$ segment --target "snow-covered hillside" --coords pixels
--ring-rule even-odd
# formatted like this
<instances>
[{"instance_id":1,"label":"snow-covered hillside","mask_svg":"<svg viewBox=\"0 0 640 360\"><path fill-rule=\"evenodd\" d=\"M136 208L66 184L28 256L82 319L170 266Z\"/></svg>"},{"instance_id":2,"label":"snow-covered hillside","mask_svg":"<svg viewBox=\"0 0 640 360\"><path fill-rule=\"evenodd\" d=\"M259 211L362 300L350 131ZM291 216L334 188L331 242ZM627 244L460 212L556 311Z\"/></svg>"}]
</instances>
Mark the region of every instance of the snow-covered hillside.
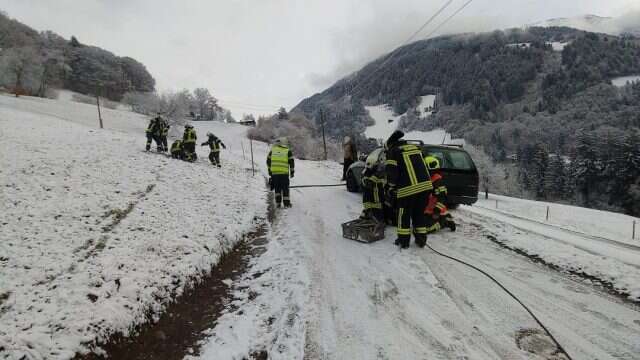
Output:
<instances>
[{"instance_id":1,"label":"snow-covered hillside","mask_svg":"<svg viewBox=\"0 0 640 360\"><path fill-rule=\"evenodd\" d=\"M240 156L223 156L224 167L216 170L207 163L207 149L199 147L200 162L193 164L170 159L162 155L144 152L146 119L133 113L104 109L105 130L97 129L95 107L74 102L0 96L0 186L2 190L0 220L2 231L0 242L0 359L68 359L94 341L104 339L115 330L127 334L132 326L146 320L149 315L157 316L165 304L192 282L203 276L234 243L255 226L255 217L265 217L266 203L263 176L248 177L249 163Z\"/></svg>"},{"instance_id":2,"label":"snow-covered hillside","mask_svg":"<svg viewBox=\"0 0 640 360\"><path fill-rule=\"evenodd\" d=\"M376 124L368 127L365 131L365 137L370 138L386 140L398 127L399 121L403 114L399 115L394 115L393 111L388 105L367 106L365 108ZM425 143L438 144L443 142L450 143L451 139L450 134L445 135L444 130L436 130L431 132L412 132L407 134L404 138L424 141ZM432 112L433 107L435 103L436 95L426 95L420 97L420 102L417 109L421 117L428 117Z\"/></svg>"},{"instance_id":3,"label":"snow-covered hillside","mask_svg":"<svg viewBox=\"0 0 640 360\"><path fill-rule=\"evenodd\" d=\"M365 135L367 138L382 139L387 139L398 127L399 120L402 115L394 115L393 110L386 105L379 105L375 106L371 106L365 107L369 114L374 120L375 124L368 127L365 131Z\"/></svg>"},{"instance_id":4,"label":"snow-covered hillside","mask_svg":"<svg viewBox=\"0 0 640 360\"><path fill-rule=\"evenodd\" d=\"M619 35L625 33L629 33L638 36L640 33L640 26L638 23L638 12L631 11L619 17L603 17L595 15L586 15L568 18L556 18L543 21L528 25L529 26L552 27L569 27L591 32L611 34L612 35Z\"/></svg>"}]
</instances>

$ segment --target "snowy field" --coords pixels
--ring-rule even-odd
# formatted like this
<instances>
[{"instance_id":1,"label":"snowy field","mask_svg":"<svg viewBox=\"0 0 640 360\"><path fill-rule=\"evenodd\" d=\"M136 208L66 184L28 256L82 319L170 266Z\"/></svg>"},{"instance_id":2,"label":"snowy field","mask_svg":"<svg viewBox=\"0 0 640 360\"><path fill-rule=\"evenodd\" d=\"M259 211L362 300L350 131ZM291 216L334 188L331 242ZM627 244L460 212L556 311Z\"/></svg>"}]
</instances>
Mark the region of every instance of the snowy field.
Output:
<instances>
[{"instance_id":1,"label":"snowy field","mask_svg":"<svg viewBox=\"0 0 640 360\"><path fill-rule=\"evenodd\" d=\"M365 107L369 114L373 119L375 123L374 125L368 127L365 131L365 136L368 138L381 139L385 140L398 128L399 120L403 114L395 115L392 109L388 105L369 106ZM424 112L425 108L434 105L435 99L435 95L426 95L420 97L420 103L417 108L422 116L427 116L431 114L431 112Z\"/></svg>"},{"instance_id":2,"label":"snowy field","mask_svg":"<svg viewBox=\"0 0 640 360\"><path fill-rule=\"evenodd\" d=\"M627 76L615 78L614 77L611 81L613 85L617 87L621 87L625 86L629 83L640 81L640 75L636 75L632 76Z\"/></svg>"},{"instance_id":3,"label":"snowy field","mask_svg":"<svg viewBox=\"0 0 640 360\"><path fill-rule=\"evenodd\" d=\"M0 96L0 185L2 189L0 220L2 231L0 242L0 359L69 359L92 342L103 339L115 331L127 334L132 326L158 314L171 298L182 292L186 285L198 279L245 233L255 228L254 217L265 217L266 201L263 178L247 176L249 163L240 156L223 156L224 167L220 170L211 167L207 162L208 149L198 147L200 161L193 164L170 159L162 155L144 152L146 119L133 113L104 109L105 130L98 129L94 106L71 102Z\"/></svg>"},{"instance_id":4,"label":"snowy field","mask_svg":"<svg viewBox=\"0 0 640 360\"><path fill-rule=\"evenodd\" d=\"M562 52L564 49L569 43L567 42L550 42L549 45L551 45L553 50L558 52Z\"/></svg>"},{"instance_id":5,"label":"snowy field","mask_svg":"<svg viewBox=\"0 0 640 360\"><path fill-rule=\"evenodd\" d=\"M394 115L393 110L386 105L380 105L374 106L365 107L369 114L374 120L375 124L366 128L365 135L367 138L382 139L386 139L397 129L399 120L402 115Z\"/></svg>"},{"instance_id":6,"label":"snowy field","mask_svg":"<svg viewBox=\"0 0 640 360\"><path fill-rule=\"evenodd\" d=\"M492 218L500 222L511 225L519 232L532 232L541 236L544 240L540 242L532 242L520 236L514 236L507 240L509 244L541 257L551 263L568 270L581 272L612 283L619 291L628 292L631 299L640 301L640 219L621 214L573 206L519 199L490 194L489 199L484 199L484 194L480 194L480 198L477 204L471 207L464 207L464 211ZM632 238L633 225L636 221L636 238ZM546 221L547 207L549 208L549 219Z\"/></svg>"}]
</instances>

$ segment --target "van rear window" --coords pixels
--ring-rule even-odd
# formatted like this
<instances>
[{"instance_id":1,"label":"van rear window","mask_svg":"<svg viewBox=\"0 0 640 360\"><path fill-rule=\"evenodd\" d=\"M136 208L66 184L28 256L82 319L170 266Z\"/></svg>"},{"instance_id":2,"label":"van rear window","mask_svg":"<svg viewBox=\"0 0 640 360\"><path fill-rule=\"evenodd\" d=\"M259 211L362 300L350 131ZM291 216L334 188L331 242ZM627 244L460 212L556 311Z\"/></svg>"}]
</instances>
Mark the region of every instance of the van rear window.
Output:
<instances>
[{"instance_id":1,"label":"van rear window","mask_svg":"<svg viewBox=\"0 0 640 360\"><path fill-rule=\"evenodd\" d=\"M467 170L474 170L475 167L469 155L465 152L460 150L450 149L431 148L427 148L425 152L429 155L433 156L439 159L442 168L446 169Z\"/></svg>"}]
</instances>

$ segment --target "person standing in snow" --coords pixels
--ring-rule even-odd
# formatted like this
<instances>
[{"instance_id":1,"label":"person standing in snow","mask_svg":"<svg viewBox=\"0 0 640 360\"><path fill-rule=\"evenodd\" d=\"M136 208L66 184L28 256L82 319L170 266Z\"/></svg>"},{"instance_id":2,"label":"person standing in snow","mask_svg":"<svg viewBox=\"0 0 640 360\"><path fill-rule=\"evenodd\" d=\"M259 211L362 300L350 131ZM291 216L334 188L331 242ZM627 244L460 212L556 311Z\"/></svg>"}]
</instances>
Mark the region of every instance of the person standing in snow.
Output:
<instances>
[{"instance_id":1,"label":"person standing in snow","mask_svg":"<svg viewBox=\"0 0 640 360\"><path fill-rule=\"evenodd\" d=\"M398 208L397 239L394 243L402 248L409 248L412 229L415 237L416 245L423 248L426 244L427 236L426 219L424 211L429 192L433 190L428 171L420 148L401 139L405 134L400 131L395 131L385 143L386 150L386 169L389 197L394 198Z\"/></svg>"},{"instance_id":2,"label":"person standing in snow","mask_svg":"<svg viewBox=\"0 0 640 360\"><path fill-rule=\"evenodd\" d=\"M291 207L289 188L290 178L294 178L294 168L295 166L294 159L286 138L280 138L276 140L269 153L266 161L270 178L270 183L275 192L275 199L277 208L281 207L282 202L286 208Z\"/></svg>"},{"instance_id":3,"label":"person standing in snow","mask_svg":"<svg viewBox=\"0 0 640 360\"><path fill-rule=\"evenodd\" d=\"M431 233L436 232L443 227L448 227L452 231L456 231L456 225L446 206L447 189L444 183L439 159L430 155L425 158L425 162L430 173L430 177L434 190L429 196L425 210L425 212L427 223L427 233Z\"/></svg>"},{"instance_id":4,"label":"person standing in snow","mask_svg":"<svg viewBox=\"0 0 640 360\"><path fill-rule=\"evenodd\" d=\"M197 160L196 147L195 149L197 138L196 132L191 124L186 124L183 136L182 145L183 150L185 159L187 161L193 162Z\"/></svg>"},{"instance_id":5,"label":"person standing in snow","mask_svg":"<svg viewBox=\"0 0 640 360\"><path fill-rule=\"evenodd\" d=\"M200 145L203 146L209 145L210 149L209 159L213 165L219 168L221 167L220 156L221 147L227 149L225 145L220 139L210 132L207 133L208 140Z\"/></svg>"},{"instance_id":6,"label":"person standing in snow","mask_svg":"<svg viewBox=\"0 0 640 360\"><path fill-rule=\"evenodd\" d=\"M156 143L159 147L158 141L157 143L157 138L155 138L155 133L156 135L158 125L157 122L157 118L152 118L149 123L148 127L145 131L147 140L146 145L146 151L150 151L152 140L156 139Z\"/></svg>"},{"instance_id":7,"label":"person standing in snow","mask_svg":"<svg viewBox=\"0 0 640 360\"><path fill-rule=\"evenodd\" d=\"M356 146L354 140L349 136L345 136L343 143L343 149L344 157L343 168L342 181L345 181L348 168L358 159L358 155Z\"/></svg>"},{"instance_id":8,"label":"person standing in snow","mask_svg":"<svg viewBox=\"0 0 640 360\"><path fill-rule=\"evenodd\" d=\"M160 113L159 112L157 117L158 131L158 135L160 151L165 152L169 151L168 146L167 138L170 127L170 126L167 121L163 118L162 117Z\"/></svg>"}]
</instances>

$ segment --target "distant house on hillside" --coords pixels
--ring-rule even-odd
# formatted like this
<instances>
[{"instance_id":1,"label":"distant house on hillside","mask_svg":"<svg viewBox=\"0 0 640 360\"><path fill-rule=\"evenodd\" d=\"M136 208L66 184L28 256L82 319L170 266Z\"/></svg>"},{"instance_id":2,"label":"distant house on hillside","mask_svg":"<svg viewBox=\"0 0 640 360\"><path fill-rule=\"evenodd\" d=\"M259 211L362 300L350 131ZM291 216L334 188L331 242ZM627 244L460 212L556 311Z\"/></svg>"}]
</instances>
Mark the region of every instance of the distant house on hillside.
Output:
<instances>
[{"instance_id":1,"label":"distant house on hillside","mask_svg":"<svg viewBox=\"0 0 640 360\"><path fill-rule=\"evenodd\" d=\"M256 125L256 121L254 120L242 120L238 122L241 125L255 127Z\"/></svg>"}]
</instances>

